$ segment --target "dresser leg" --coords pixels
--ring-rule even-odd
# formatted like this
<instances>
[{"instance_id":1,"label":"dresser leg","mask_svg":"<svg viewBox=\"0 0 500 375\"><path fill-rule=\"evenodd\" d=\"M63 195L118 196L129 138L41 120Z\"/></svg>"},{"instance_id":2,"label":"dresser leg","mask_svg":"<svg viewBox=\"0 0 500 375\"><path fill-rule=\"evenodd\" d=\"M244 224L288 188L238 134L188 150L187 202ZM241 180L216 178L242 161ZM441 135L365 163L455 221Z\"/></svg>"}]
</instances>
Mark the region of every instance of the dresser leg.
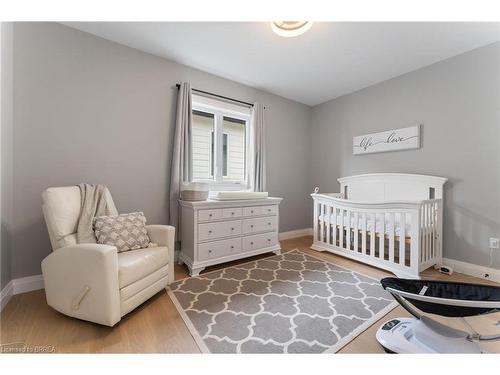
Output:
<instances>
[{"instance_id":1,"label":"dresser leg","mask_svg":"<svg viewBox=\"0 0 500 375\"><path fill-rule=\"evenodd\" d=\"M281 255L281 249L280 249L273 251L274 254L277 255Z\"/></svg>"},{"instance_id":2,"label":"dresser leg","mask_svg":"<svg viewBox=\"0 0 500 375\"><path fill-rule=\"evenodd\" d=\"M203 271L206 268L204 267L198 267L194 268L190 268L190 276L198 276L202 270Z\"/></svg>"}]
</instances>

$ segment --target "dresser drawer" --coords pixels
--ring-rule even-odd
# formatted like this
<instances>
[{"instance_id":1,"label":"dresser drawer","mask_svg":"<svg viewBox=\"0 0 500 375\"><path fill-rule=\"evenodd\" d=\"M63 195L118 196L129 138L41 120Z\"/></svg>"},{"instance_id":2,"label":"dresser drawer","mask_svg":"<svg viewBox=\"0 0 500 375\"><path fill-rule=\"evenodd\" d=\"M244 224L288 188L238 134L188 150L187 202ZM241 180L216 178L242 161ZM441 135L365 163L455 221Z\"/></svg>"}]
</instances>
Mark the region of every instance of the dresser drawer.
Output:
<instances>
[{"instance_id":1,"label":"dresser drawer","mask_svg":"<svg viewBox=\"0 0 500 375\"><path fill-rule=\"evenodd\" d=\"M198 247L198 260L202 261L205 260L222 257L235 253L241 252L242 243L241 238L233 238L235 239L230 239L199 244Z\"/></svg>"},{"instance_id":2,"label":"dresser drawer","mask_svg":"<svg viewBox=\"0 0 500 375\"><path fill-rule=\"evenodd\" d=\"M242 216L242 209L241 207L237 207L235 208L230 208L222 209L222 218L225 219L238 218Z\"/></svg>"},{"instance_id":3,"label":"dresser drawer","mask_svg":"<svg viewBox=\"0 0 500 375\"><path fill-rule=\"evenodd\" d=\"M198 220L203 221L215 220L223 218L222 217L222 209L205 209L203 210L199 210L198 213Z\"/></svg>"},{"instance_id":4,"label":"dresser drawer","mask_svg":"<svg viewBox=\"0 0 500 375\"><path fill-rule=\"evenodd\" d=\"M241 228L242 228L240 220L235 220L231 221L227 221L211 223L204 223L198 225L198 241L208 241L230 236L239 235L241 234Z\"/></svg>"},{"instance_id":5,"label":"dresser drawer","mask_svg":"<svg viewBox=\"0 0 500 375\"><path fill-rule=\"evenodd\" d=\"M277 213L278 206L274 205L269 205L267 206L259 206L247 207L243 207L243 216L247 217L250 216L255 216L272 215L276 215Z\"/></svg>"},{"instance_id":6,"label":"dresser drawer","mask_svg":"<svg viewBox=\"0 0 500 375\"><path fill-rule=\"evenodd\" d=\"M274 246L278 243L277 234L276 232L271 232L269 233L260 234L249 236L243 237L242 241L242 245L243 251L257 250L258 249Z\"/></svg>"},{"instance_id":7,"label":"dresser drawer","mask_svg":"<svg viewBox=\"0 0 500 375\"><path fill-rule=\"evenodd\" d=\"M249 234L258 232L269 231L275 231L277 227L277 217L264 217L262 218L246 219L242 221L242 234Z\"/></svg>"}]
</instances>

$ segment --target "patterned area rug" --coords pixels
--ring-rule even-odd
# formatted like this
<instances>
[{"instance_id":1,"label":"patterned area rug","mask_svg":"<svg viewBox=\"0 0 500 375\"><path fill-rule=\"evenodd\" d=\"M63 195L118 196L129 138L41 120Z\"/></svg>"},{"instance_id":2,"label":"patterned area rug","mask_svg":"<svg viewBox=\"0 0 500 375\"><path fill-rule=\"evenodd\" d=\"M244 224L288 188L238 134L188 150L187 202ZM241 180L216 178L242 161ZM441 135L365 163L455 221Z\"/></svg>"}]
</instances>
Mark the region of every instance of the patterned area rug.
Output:
<instances>
[{"instance_id":1,"label":"patterned area rug","mask_svg":"<svg viewBox=\"0 0 500 375\"><path fill-rule=\"evenodd\" d=\"M385 292L377 280L305 254L296 249L283 254L226 268L175 282L170 287L169 294L202 352L219 353L317 353L337 351L397 305L390 295Z\"/></svg>"}]
</instances>

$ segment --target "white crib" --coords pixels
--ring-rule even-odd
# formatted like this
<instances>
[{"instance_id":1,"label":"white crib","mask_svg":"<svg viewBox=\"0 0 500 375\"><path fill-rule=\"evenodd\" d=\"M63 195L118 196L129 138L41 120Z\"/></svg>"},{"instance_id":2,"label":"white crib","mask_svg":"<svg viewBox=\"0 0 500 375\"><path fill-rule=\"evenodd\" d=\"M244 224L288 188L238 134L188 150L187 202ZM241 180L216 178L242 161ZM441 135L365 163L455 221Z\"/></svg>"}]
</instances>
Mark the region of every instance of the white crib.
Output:
<instances>
[{"instance_id":1,"label":"white crib","mask_svg":"<svg viewBox=\"0 0 500 375\"><path fill-rule=\"evenodd\" d=\"M420 272L434 265L440 265L442 260L442 208L443 186L447 179L441 177L410 174L384 173L351 176L338 179L342 193L332 194L323 194L318 192L311 194L314 204L313 243L312 248L318 251L327 251L393 272L399 277L418 278Z\"/></svg>"}]
</instances>

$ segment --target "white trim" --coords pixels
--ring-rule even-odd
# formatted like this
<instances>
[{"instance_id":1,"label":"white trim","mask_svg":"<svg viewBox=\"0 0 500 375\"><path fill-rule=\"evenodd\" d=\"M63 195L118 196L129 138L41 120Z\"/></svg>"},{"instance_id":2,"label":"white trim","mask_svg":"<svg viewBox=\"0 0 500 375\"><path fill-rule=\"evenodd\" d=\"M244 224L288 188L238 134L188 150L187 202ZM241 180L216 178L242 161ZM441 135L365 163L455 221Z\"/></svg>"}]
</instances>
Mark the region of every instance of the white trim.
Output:
<instances>
[{"instance_id":1,"label":"white trim","mask_svg":"<svg viewBox=\"0 0 500 375\"><path fill-rule=\"evenodd\" d=\"M15 295L32 291L42 289L44 289L43 277L40 273L39 275L35 275L21 278L13 279L13 294Z\"/></svg>"},{"instance_id":2,"label":"white trim","mask_svg":"<svg viewBox=\"0 0 500 375\"><path fill-rule=\"evenodd\" d=\"M19 294L41 289L44 289L43 277L40 273L39 275L35 275L11 280L0 292L0 312L4 308L13 296Z\"/></svg>"},{"instance_id":3,"label":"white trim","mask_svg":"<svg viewBox=\"0 0 500 375\"><path fill-rule=\"evenodd\" d=\"M452 267L454 272L460 273L471 276L500 283L500 270L492 268L469 263L456 260L448 258L443 258L443 264ZM490 277L484 277L487 273Z\"/></svg>"},{"instance_id":4,"label":"white trim","mask_svg":"<svg viewBox=\"0 0 500 375\"><path fill-rule=\"evenodd\" d=\"M284 232L280 232L279 235L279 241L297 238L305 236L311 236L313 232L313 228L304 228L302 229L295 230Z\"/></svg>"},{"instance_id":5,"label":"white trim","mask_svg":"<svg viewBox=\"0 0 500 375\"><path fill-rule=\"evenodd\" d=\"M0 292L0 311L2 311L4 307L5 307L12 297L13 295L13 280L11 280Z\"/></svg>"}]
</instances>

